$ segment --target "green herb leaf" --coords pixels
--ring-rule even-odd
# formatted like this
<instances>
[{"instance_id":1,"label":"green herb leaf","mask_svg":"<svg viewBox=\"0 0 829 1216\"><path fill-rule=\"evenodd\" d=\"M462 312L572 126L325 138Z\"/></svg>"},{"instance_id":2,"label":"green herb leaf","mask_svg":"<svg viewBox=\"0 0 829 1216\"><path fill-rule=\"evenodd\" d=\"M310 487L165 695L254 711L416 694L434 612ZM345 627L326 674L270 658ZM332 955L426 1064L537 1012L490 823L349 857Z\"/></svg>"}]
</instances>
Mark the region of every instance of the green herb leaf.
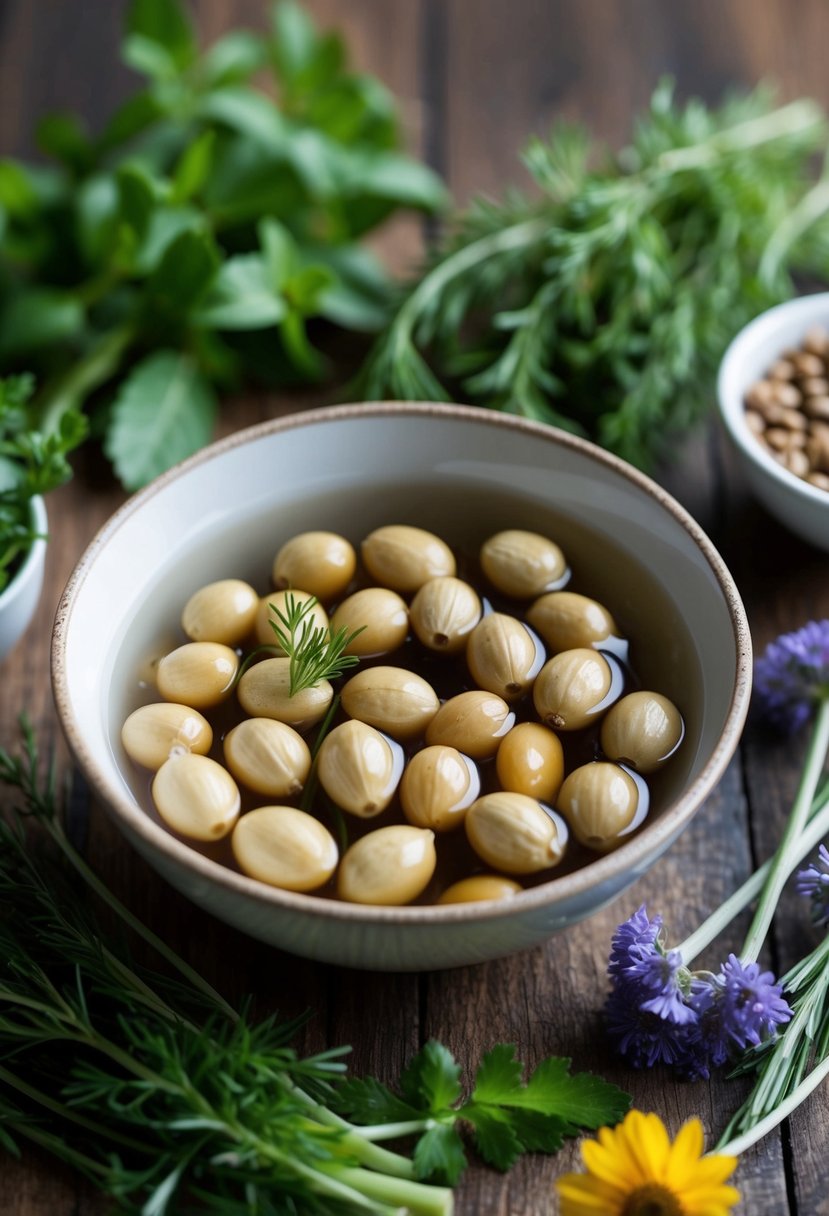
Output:
<instances>
[{"instance_id":1,"label":"green herb leaf","mask_svg":"<svg viewBox=\"0 0 829 1216\"><path fill-rule=\"evenodd\" d=\"M483 1159L495 1168L504 1172L510 1169L526 1147L519 1138L510 1115L501 1109L475 1106L465 1108L464 1116L474 1129L475 1146Z\"/></svg>"},{"instance_id":2,"label":"green herb leaf","mask_svg":"<svg viewBox=\"0 0 829 1216\"><path fill-rule=\"evenodd\" d=\"M557 1116L571 1125L592 1128L616 1124L630 1107L630 1097L616 1086L591 1073L570 1074L568 1060L554 1057L542 1061L532 1073L518 1103L513 1098L512 1105L521 1105L544 1114Z\"/></svg>"},{"instance_id":3,"label":"green herb leaf","mask_svg":"<svg viewBox=\"0 0 829 1216\"><path fill-rule=\"evenodd\" d=\"M411 1060L401 1076L400 1087L405 1100L415 1108L436 1113L452 1107L461 1098L460 1066L452 1054L445 1046L431 1039Z\"/></svg>"},{"instance_id":4,"label":"green herb leaf","mask_svg":"<svg viewBox=\"0 0 829 1216\"><path fill-rule=\"evenodd\" d=\"M159 351L138 363L124 382L115 401L105 443L107 453L124 485L129 489L137 488L208 443L212 437L217 411L217 403L212 390L189 358L171 351Z\"/></svg>"},{"instance_id":5,"label":"green herb leaf","mask_svg":"<svg viewBox=\"0 0 829 1216\"><path fill-rule=\"evenodd\" d=\"M453 1126L446 1124L438 1124L425 1131L416 1144L413 1159L417 1178L424 1180L432 1180L444 1182L450 1186L455 1186L467 1165L467 1161L460 1136Z\"/></svg>"},{"instance_id":6,"label":"green herb leaf","mask_svg":"<svg viewBox=\"0 0 829 1216\"><path fill-rule=\"evenodd\" d=\"M209 129L200 134L185 150L177 165L172 179L170 199L173 204L178 205L187 202L195 195L199 193L207 181L212 167L216 133Z\"/></svg>"},{"instance_id":7,"label":"green herb leaf","mask_svg":"<svg viewBox=\"0 0 829 1216\"><path fill-rule=\"evenodd\" d=\"M364 630L364 626L350 633L345 626L332 633L326 626L313 626L313 610L318 601L314 596L300 602L289 590L286 595L284 611L274 603L269 605L272 615L269 620L277 640L290 661L289 697L304 689L316 686L323 680L336 678L359 662L358 656L344 654L345 649Z\"/></svg>"},{"instance_id":8,"label":"green herb leaf","mask_svg":"<svg viewBox=\"0 0 829 1216\"><path fill-rule=\"evenodd\" d=\"M168 244L158 265L148 280L146 288L146 311L151 315L180 322L184 314L195 306L216 276L221 260L211 237L207 233L185 229Z\"/></svg>"},{"instance_id":9,"label":"green herb leaf","mask_svg":"<svg viewBox=\"0 0 829 1216\"><path fill-rule=\"evenodd\" d=\"M195 47L192 29L184 8L177 0L132 0L127 19L127 28L129 35L141 38L165 50L177 68L185 68L192 59Z\"/></svg>"},{"instance_id":10,"label":"green herb leaf","mask_svg":"<svg viewBox=\"0 0 829 1216\"><path fill-rule=\"evenodd\" d=\"M193 323L200 326L223 330L249 330L269 327L282 321L287 311L285 301L276 289L263 257L257 254L246 254L230 258L221 266L211 289L192 318Z\"/></svg>"},{"instance_id":11,"label":"green herb leaf","mask_svg":"<svg viewBox=\"0 0 829 1216\"><path fill-rule=\"evenodd\" d=\"M338 1084L336 1095L337 1109L348 1118L361 1124L394 1123L408 1121L418 1117L421 1109L417 1106L411 1106L398 1095L374 1078L358 1078L350 1077Z\"/></svg>"}]
</instances>

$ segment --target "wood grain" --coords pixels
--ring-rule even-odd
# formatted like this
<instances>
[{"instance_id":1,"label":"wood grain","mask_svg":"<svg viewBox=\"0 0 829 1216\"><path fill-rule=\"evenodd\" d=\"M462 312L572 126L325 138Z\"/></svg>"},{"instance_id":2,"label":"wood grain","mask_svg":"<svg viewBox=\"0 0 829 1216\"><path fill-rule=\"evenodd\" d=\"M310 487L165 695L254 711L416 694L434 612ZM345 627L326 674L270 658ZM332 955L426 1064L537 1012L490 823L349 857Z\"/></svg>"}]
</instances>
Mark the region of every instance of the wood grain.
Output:
<instances>
[{"instance_id":1,"label":"wood grain","mask_svg":"<svg viewBox=\"0 0 829 1216\"><path fill-rule=\"evenodd\" d=\"M105 814L78 786L72 821L93 865L120 896L233 1000L251 991L257 1013L316 1011L303 1034L306 1049L351 1042L355 1070L392 1080L411 1051L432 1036L454 1049L469 1076L482 1051L499 1039L513 1041L529 1062L553 1052L572 1056L575 1067L595 1069L629 1089L640 1109L658 1111L673 1129L696 1113L714 1138L742 1098L738 1081L678 1085L662 1070L632 1074L611 1055L602 1033L606 956L613 927L642 903L664 915L669 940L679 941L773 849L796 782L803 743L772 741L750 724L738 756L687 832L651 872L595 917L533 951L476 967L412 976L361 974L301 961L254 943L193 908L152 873L123 843ZM727 87L775 79L784 98L810 94L828 106L829 7L821 0L799 0L796 21L786 0L614 0L354 0L310 0L308 7L320 24L343 28L357 67L379 75L402 102L408 145L445 174L459 202L480 191L499 196L507 182L528 184L517 154L530 133L544 133L557 118L578 119L612 146L620 145L661 74L674 74L679 93L715 101ZM35 121L46 110L61 106L79 109L93 125L133 87L134 77L118 62L117 45L126 2L53 0L47 5L8 0L0 6L0 153L30 154ZM756 647L812 618L829 617L827 558L790 537L751 501L721 436L713 429L691 440L659 477L711 533L745 598ZM49 688L49 634L59 593L88 540L124 498L99 460L84 456L73 483L50 496L50 542L44 591L36 619L20 646L0 666L0 738L10 741L19 709L26 708L46 742L62 751ZM741 1160L739 1179L746 1216L829 1213L825 1189L827 1098L818 1092L791 1121ZM458 1216L547 1216L558 1211L552 1184L557 1173L577 1165L577 1146L571 1145L555 1160L529 1158L504 1177L473 1162L458 1191ZM19 1162L0 1158L0 1191L4 1216L104 1216L106 1205L73 1176L36 1152ZM278 398L259 393L226 404L222 432L337 396L336 382L321 393ZM260 0L199 0L193 7L203 42L236 25L261 25L265 15ZM803 912L789 896L766 955L771 966L784 969L813 937ZM407 218L390 225L376 246L398 272L410 267L422 248L420 225ZM738 946L747 918L706 956L714 966L719 953Z\"/></svg>"}]
</instances>

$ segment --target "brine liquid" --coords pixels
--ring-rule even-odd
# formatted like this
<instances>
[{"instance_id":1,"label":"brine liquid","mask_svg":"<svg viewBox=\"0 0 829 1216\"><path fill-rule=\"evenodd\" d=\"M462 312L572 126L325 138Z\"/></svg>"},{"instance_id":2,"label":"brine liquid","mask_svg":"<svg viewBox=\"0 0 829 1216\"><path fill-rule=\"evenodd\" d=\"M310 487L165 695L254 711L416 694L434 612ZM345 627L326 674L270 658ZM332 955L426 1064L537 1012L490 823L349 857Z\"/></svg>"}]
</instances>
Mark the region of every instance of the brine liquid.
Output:
<instances>
[{"instance_id":1,"label":"brine liquid","mask_svg":"<svg viewBox=\"0 0 829 1216\"><path fill-rule=\"evenodd\" d=\"M259 519L241 535L219 534L211 539L212 561L200 560L191 582L179 566L175 580L184 590L173 603L159 591L115 663L113 722L120 724L137 705L159 699L151 678L153 662L187 640L178 623L186 598L205 583L226 578L243 578L263 596L271 590L270 572L274 554L285 541L300 532L321 528L347 536L359 553L359 542L373 529L386 524L410 524L435 532L453 548L458 564L458 576L473 584L486 605L522 619L529 603L505 598L488 586L476 559L481 545L491 534L508 528L535 531L555 541L564 552L571 573L566 588L596 599L612 613L623 637L602 647L625 693L641 687L662 693L675 703L686 722L684 742L662 770L644 780L632 773L640 788L640 806L634 828L660 814L683 789L696 749L700 720L701 683L695 648L669 593L652 578L636 558L566 514L542 509L517 494L493 493L478 486L457 487L450 493L427 484L350 492L346 509L340 496L318 497L291 508L290 518ZM357 670L373 665L394 665L414 670L431 684L441 701L475 686L462 655L448 659L428 651L412 636L394 653L363 661L335 683L337 689ZM472 850L462 829L436 836L438 863L433 880L416 903L434 903L448 885L460 878L490 870ZM397 797L381 815L366 820L339 811L319 787L312 810L333 833L341 850L368 831L405 820ZM565 756L565 773L600 756L598 721L584 730L559 733ZM213 758L222 762L222 737L245 716L234 697L215 710L203 711L214 729ZM571 836L565 858L556 868L519 880L527 887L550 881L597 858ZM124 758L121 766L134 793L148 814L161 825L150 796L151 775ZM237 870L228 838L212 844L185 842L215 860ZM494 759L478 763L483 793L498 788ZM537 719L530 694L511 705L517 721ZM241 788L243 812L268 801ZM313 894L326 897L334 894L334 881ZM305 736L312 747L318 727ZM360 575L355 587L368 581ZM346 717L341 710L334 724ZM425 745L418 740L411 752Z\"/></svg>"}]
</instances>

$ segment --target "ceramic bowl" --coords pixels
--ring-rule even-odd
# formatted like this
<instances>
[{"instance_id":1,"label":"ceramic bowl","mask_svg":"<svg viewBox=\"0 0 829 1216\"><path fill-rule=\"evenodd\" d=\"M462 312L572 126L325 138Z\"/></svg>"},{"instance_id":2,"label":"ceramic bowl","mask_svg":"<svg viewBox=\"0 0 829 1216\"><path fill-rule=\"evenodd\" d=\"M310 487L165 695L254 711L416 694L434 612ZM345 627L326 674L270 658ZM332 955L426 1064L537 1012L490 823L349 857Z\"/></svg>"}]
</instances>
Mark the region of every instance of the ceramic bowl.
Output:
<instances>
[{"instance_id":1,"label":"ceramic bowl","mask_svg":"<svg viewBox=\"0 0 829 1216\"><path fill-rule=\"evenodd\" d=\"M20 567L0 595L0 661L6 655L22 636L31 621L38 604L42 587L46 552L46 536L47 518L45 505L41 496L35 496L30 502L31 525L37 536Z\"/></svg>"},{"instance_id":2,"label":"ceramic bowl","mask_svg":"<svg viewBox=\"0 0 829 1216\"><path fill-rule=\"evenodd\" d=\"M152 866L196 904L256 938L302 956L364 969L417 971L469 964L528 948L600 908L645 872L684 829L722 774L738 742L750 695L750 637L739 595L719 556L693 519L654 482L592 445L552 428L486 410L460 406L382 403L304 412L233 435L185 462L133 497L103 528L81 559L59 605L53 643L53 685L62 725L77 759L127 839ZM357 541L372 528L389 522L421 524L458 543L475 542L507 526L557 531L572 565L593 571L589 589L625 618L643 610L647 632L636 658L637 672L682 706L687 734L661 785L661 804L642 829L617 851L503 901L445 906L368 907L270 888L219 863L167 832L146 808L147 778L139 778L120 746L120 726L131 708L138 670L175 626L191 591L214 579L241 575L267 591L271 559L282 541L303 530L328 527Z\"/></svg>"},{"instance_id":3,"label":"ceramic bowl","mask_svg":"<svg viewBox=\"0 0 829 1216\"><path fill-rule=\"evenodd\" d=\"M829 551L829 491L811 485L781 466L748 428L743 401L747 389L765 375L784 350L798 347L810 329L819 326L829 330L829 293L820 293L794 299L768 310L749 323L730 344L722 361L718 379L718 397L720 414L750 488L770 513L793 532L813 545Z\"/></svg>"}]
</instances>

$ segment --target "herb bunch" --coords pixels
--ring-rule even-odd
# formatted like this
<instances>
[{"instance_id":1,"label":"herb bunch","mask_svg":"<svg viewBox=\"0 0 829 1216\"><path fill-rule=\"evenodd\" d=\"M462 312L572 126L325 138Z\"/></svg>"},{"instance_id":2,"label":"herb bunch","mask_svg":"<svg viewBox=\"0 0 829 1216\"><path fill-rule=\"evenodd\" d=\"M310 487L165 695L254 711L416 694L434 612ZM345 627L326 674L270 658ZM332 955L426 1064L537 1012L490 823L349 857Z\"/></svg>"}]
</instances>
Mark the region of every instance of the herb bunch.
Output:
<instances>
[{"instance_id":1,"label":"herb bunch","mask_svg":"<svg viewBox=\"0 0 829 1216\"><path fill-rule=\"evenodd\" d=\"M648 467L702 414L712 398L712 377L727 342L750 317L793 292L792 271L800 268L825 277L829 271L829 180L813 185L809 158L826 144L827 123L819 107L805 99L776 109L763 89L710 110L695 100L680 107L669 83L662 83L636 128L631 145L614 158L594 145L585 131L568 125L556 129L549 141L532 139L523 156L541 197L509 196L502 204L481 199L449 226L420 277L406 293L359 376L354 397L430 400L462 399L550 423L591 438L639 466Z\"/></svg>"},{"instance_id":2,"label":"herb bunch","mask_svg":"<svg viewBox=\"0 0 829 1216\"><path fill-rule=\"evenodd\" d=\"M31 521L30 505L33 497L47 493L70 478L73 474L66 455L86 437L85 419L74 410L64 414L56 431L46 436L38 430L29 402L33 391L33 379L28 374L0 379L0 593L4 589L19 563L37 537Z\"/></svg>"},{"instance_id":3,"label":"herb bunch","mask_svg":"<svg viewBox=\"0 0 829 1216\"><path fill-rule=\"evenodd\" d=\"M399 207L436 210L445 196L433 172L402 155L395 104L377 79L349 71L341 38L316 32L306 13L291 0L276 3L268 33L233 30L201 52L181 0L131 0L122 50L124 60L147 80L94 134L72 113L46 116L36 132L46 166L0 158L0 373L31 368L41 385L37 401L41 428L50 433L70 406L86 408L123 484L132 490L211 439L218 395L247 376L272 383L320 379L326 364L307 333L315 318L361 333L378 328L386 315L388 279L359 241Z\"/></svg>"},{"instance_id":4,"label":"herb bunch","mask_svg":"<svg viewBox=\"0 0 829 1216\"><path fill-rule=\"evenodd\" d=\"M351 632L344 626L333 631L325 626L314 625L314 609L318 602L315 595L299 602L290 591L286 593L284 611L277 605L268 605L273 614L269 621L280 647L289 658L289 695L293 696L302 690L314 687L324 680L335 679L359 663L359 656L344 654L348 646L366 627L362 626Z\"/></svg>"},{"instance_id":5,"label":"herb bunch","mask_svg":"<svg viewBox=\"0 0 829 1216\"><path fill-rule=\"evenodd\" d=\"M24 724L24 744L19 756L0 750L0 782L22 795L20 809L0 826L0 1145L12 1153L29 1140L80 1170L128 1216L216 1212L228 1216L331 1216L364 1213L374 1216L451 1216L452 1190L466 1162L457 1124L471 1128L479 1154L498 1169L508 1169L523 1151L553 1151L580 1127L615 1123L629 1107L628 1095L591 1074L570 1074L567 1060L553 1058L540 1063L525 1084L511 1045L497 1045L481 1062L470 1098L462 1098L458 1064L444 1047L430 1041L408 1065L397 1093L373 1079L344 1079L346 1048L333 1048L303 1059L292 1045L300 1024L252 1020L246 1008L236 1012L108 891L70 844L59 819L53 770L41 779L33 731ZM103 936L78 878L163 958L175 979L133 963L124 939ZM387 1149L382 1142L405 1137L416 1145L411 1156Z\"/></svg>"}]
</instances>

